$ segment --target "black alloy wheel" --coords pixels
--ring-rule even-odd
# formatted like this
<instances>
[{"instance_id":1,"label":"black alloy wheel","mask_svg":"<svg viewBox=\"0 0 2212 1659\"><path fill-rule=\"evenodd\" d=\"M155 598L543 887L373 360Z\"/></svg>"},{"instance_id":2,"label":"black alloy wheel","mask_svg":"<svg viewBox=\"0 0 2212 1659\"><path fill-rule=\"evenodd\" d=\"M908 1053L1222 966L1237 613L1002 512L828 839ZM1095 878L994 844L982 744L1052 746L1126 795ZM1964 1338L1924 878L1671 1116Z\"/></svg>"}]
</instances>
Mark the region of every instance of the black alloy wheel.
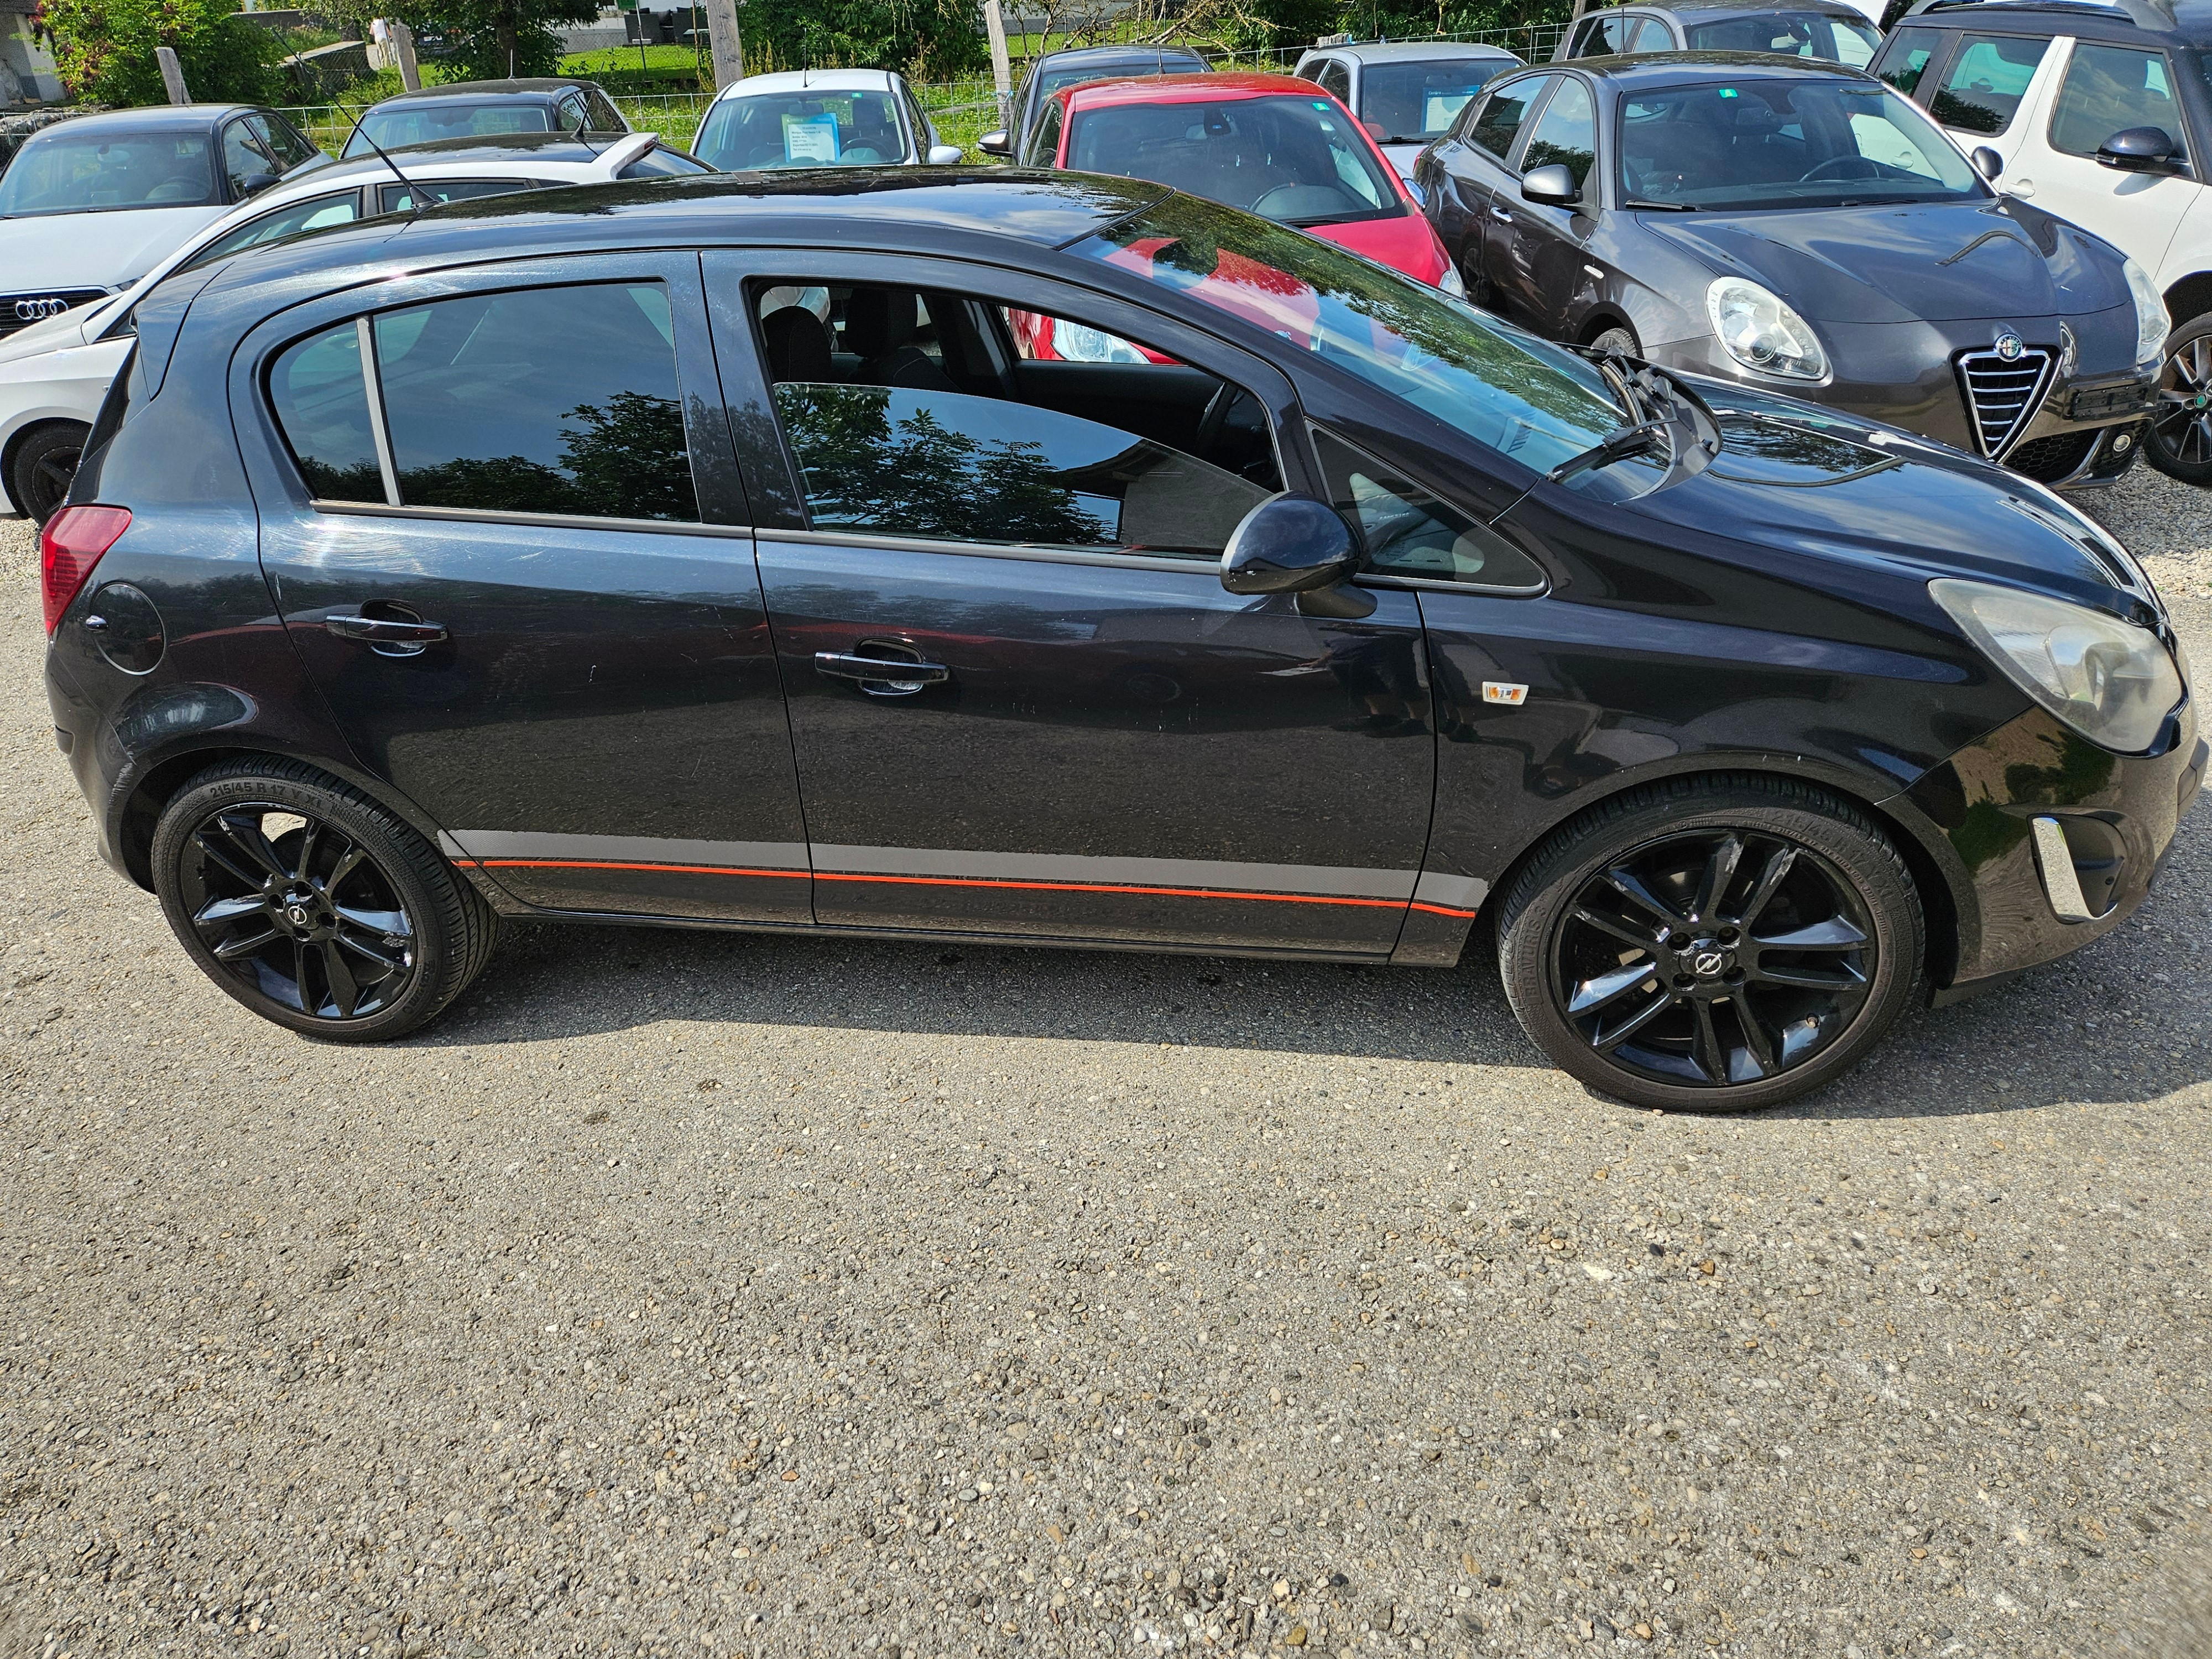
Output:
<instances>
[{"instance_id":1,"label":"black alloy wheel","mask_svg":"<svg viewBox=\"0 0 2212 1659\"><path fill-rule=\"evenodd\" d=\"M341 1041L368 1041L397 1035L428 1020L459 994L489 956L494 917L467 883L411 829L345 787L291 762L255 761L218 766L186 786L165 810L155 835L155 880L173 931L216 984L250 1009L291 1029Z\"/></svg>"},{"instance_id":2,"label":"black alloy wheel","mask_svg":"<svg viewBox=\"0 0 2212 1659\"><path fill-rule=\"evenodd\" d=\"M1591 348L1601 352L1632 357L1641 357L1641 348L1633 331L1625 325L1617 324L1609 326L1592 337L1589 343Z\"/></svg>"},{"instance_id":3,"label":"black alloy wheel","mask_svg":"<svg viewBox=\"0 0 2212 1659\"><path fill-rule=\"evenodd\" d=\"M41 527L64 502L76 475L88 428L74 423L57 423L33 430L18 445L12 459L9 484L18 507Z\"/></svg>"},{"instance_id":4,"label":"black alloy wheel","mask_svg":"<svg viewBox=\"0 0 2212 1659\"><path fill-rule=\"evenodd\" d=\"M2156 469L2183 482L2200 486L2212 484L2212 313L2204 314L2177 328L2168 340L2151 420L2145 439L2148 458Z\"/></svg>"},{"instance_id":5,"label":"black alloy wheel","mask_svg":"<svg viewBox=\"0 0 2212 1659\"><path fill-rule=\"evenodd\" d=\"M1607 804L1531 864L1504 911L1500 961L1517 1013L1561 1066L1607 1092L1643 1105L1733 1109L1770 1104L1820 1085L1853 1063L1898 1015L1918 978L1923 925L1909 874L1881 833L1852 808L1784 780L1678 783Z\"/></svg>"}]
</instances>

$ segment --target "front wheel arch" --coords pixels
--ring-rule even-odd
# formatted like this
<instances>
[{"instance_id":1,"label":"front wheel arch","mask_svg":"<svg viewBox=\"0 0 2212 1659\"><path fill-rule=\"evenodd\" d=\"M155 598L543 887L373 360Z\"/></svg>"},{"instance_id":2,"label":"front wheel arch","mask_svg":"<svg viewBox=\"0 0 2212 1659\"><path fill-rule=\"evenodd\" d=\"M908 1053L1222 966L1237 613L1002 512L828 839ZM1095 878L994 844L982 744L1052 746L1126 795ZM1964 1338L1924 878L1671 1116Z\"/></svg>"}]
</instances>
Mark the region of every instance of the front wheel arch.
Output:
<instances>
[{"instance_id":1,"label":"front wheel arch","mask_svg":"<svg viewBox=\"0 0 2212 1659\"><path fill-rule=\"evenodd\" d=\"M12 510L30 517L30 507L19 497L14 477L17 460L25 447L34 439L48 433L74 429L81 442L89 436L92 428L88 422L65 417L51 417L31 421L9 437L4 446L0 447L0 498L4 498Z\"/></svg>"}]
</instances>

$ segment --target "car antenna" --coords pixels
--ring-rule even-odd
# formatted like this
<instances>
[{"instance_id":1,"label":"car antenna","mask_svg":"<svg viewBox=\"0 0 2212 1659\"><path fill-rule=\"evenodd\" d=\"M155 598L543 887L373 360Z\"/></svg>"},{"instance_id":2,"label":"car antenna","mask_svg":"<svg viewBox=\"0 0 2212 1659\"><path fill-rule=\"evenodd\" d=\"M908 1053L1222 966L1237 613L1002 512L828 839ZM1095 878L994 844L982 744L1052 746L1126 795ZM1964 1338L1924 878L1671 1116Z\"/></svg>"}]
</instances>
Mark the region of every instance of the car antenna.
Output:
<instances>
[{"instance_id":1,"label":"car antenna","mask_svg":"<svg viewBox=\"0 0 2212 1659\"><path fill-rule=\"evenodd\" d=\"M358 126L356 131L362 139L385 163L408 191L410 217L420 216L422 193L398 167L386 151Z\"/></svg>"}]
</instances>

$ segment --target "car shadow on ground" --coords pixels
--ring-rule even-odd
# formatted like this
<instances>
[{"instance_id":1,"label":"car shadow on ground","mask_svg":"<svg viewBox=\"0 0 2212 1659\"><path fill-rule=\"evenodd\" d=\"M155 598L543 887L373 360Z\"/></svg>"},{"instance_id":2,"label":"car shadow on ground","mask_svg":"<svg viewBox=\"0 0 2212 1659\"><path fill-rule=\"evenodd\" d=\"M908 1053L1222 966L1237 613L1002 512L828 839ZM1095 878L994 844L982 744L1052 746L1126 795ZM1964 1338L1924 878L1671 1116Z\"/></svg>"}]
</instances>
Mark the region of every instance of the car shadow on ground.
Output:
<instances>
[{"instance_id":1,"label":"car shadow on ground","mask_svg":"<svg viewBox=\"0 0 2212 1659\"><path fill-rule=\"evenodd\" d=\"M410 1043L439 1048L536 1042L682 1022L938 1037L1007 1038L1340 1058L1349 1065L1388 1061L1548 1073L1561 1089L1575 1088L1521 1032L1504 995L1486 930L1479 927L1460 967L1443 970L921 941L527 922L510 928L491 968L460 1006ZM1777 1111L1802 1118L1922 1117L2019 1110L2069 1101L2157 1101L2212 1077L2212 811L2186 823L2158 889L2130 923L2076 954L1964 1004L1911 1014L1880 1049L1840 1083Z\"/></svg>"}]
</instances>

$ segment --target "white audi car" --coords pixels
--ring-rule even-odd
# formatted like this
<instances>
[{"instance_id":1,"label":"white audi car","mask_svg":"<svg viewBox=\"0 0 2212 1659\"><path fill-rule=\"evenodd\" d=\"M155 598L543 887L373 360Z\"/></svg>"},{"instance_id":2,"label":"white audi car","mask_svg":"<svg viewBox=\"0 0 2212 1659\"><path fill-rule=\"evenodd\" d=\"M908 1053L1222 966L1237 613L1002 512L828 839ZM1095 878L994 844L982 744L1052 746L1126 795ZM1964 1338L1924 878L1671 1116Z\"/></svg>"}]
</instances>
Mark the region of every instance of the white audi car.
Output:
<instances>
[{"instance_id":1,"label":"white audi car","mask_svg":"<svg viewBox=\"0 0 2212 1659\"><path fill-rule=\"evenodd\" d=\"M82 442L133 337L132 300L163 277L220 259L248 246L373 215L410 211L415 205L546 187L714 171L688 155L665 148L652 133L634 133L597 145L569 135L511 134L442 141L397 152L388 162L375 157L338 162L267 188L173 251L131 289L32 321L0 341L0 506L44 522L66 496Z\"/></svg>"}]
</instances>

